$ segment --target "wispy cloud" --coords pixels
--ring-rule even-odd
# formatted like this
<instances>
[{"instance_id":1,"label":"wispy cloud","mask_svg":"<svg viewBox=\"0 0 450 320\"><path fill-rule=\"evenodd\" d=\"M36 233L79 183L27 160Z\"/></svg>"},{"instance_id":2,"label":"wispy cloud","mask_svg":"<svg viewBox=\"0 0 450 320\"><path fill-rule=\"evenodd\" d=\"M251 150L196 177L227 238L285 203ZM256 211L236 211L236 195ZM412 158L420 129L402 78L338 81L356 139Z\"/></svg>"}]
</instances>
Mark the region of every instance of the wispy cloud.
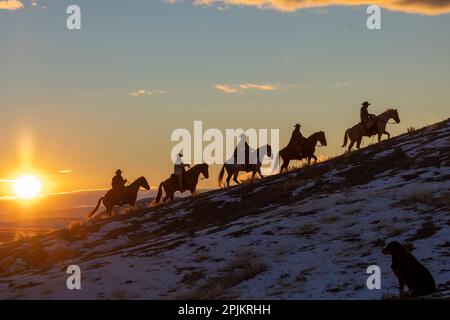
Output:
<instances>
[{"instance_id":1,"label":"wispy cloud","mask_svg":"<svg viewBox=\"0 0 450 320\"><path fill-rule=\"evenodd\" d=\"M31 6L35 7L39 9L46 9L46 6L43 6L39 5L37 0L31 0Z\"/></svg>"},{"instance_id":2,"label":"wispy cloud","mask_svg":"<svg viewBox=\"0 0 450 320\"><path fill-rule=\"evenodd\" d=\"M129 96L135 97L139 97L151 95L160 95L168 93L166 91L157 89L153 90L140 89L130 93Z\"/></svg>"},{"instance_id":3,"label":"wispy cloud","mask_svg":"<svg viewBox=\"0 0 450 320\"><path fill-rule=\"evenodd\" d=\"M63 169L65 170L61 170L57 171L57 173L62 174L67 174L72 173L72 170L68 169Z\"/></svg>"},{"instance_id":4,"label":"wispy cloud","mask_svg":"<svg viewBox=\"0 0 450 320\"><path fill-rule=\"evenodd\" d=\"M235 93L240 93L240 92L239 88L236 88L236 87L224 84L216 84L214 87L218 90L222 91L222 92L230 94Z\"/></svg>"},{"instance_id":5,"label":"wispy cloud","mask_svg":"<svg viewBox=\"0 0 450 320\"><path fill-rule=\"evenodd\" d=\"M240 87L242 89L249 90L247 89L252 89L264 91L273 91L278 90L279 86L278 85L266 84L256 84L249 83L245 84L241 84Z\"/></svg>"},{"instance_id":6,"label":"wispy cloud","mask_svg":"<svg viewBox=\"0 0 450 320\"><path fill-rule=\"evenodd\" d=\"M293 12L304 9L319 8L323 8L331 6L361 6L378 5L383 8L390 10L408 13L431 15L436 15L450 13L450 0L399 0L323 0L319 1L315 0L191 0L194 5L205 6L214 6L222 8L225 6L241 6L256 7L262 9L271 9L286 12ZM182 2L179 0L165 0L169 3Z\"/></svg>"},{"instance_id":7,"label":"wispy cloud","mask_svg":"<svg viewBox=\"0 0 450 320\"><path fill-rule=\"evenodd\" d=\"M228 94L240 93L241 94L248 90L269 91L274 91L279 89L280 87L279 85L269 84L261 84L245 83L243 84L234 85L232 84L219 84L213 85L216 89Z\"/></svg>"},{"instance_id":8,"label":"wispy cloud","mask_svg":"<svg viewBox=\"0 0 450 320\"><path fill-rule=\"evenodd\" d=\"M23 8L24 6L22 2L17 0L7 0L5 1L0 1L0 10L7 10L14 11Z\"/></svg>"}]
</instances>

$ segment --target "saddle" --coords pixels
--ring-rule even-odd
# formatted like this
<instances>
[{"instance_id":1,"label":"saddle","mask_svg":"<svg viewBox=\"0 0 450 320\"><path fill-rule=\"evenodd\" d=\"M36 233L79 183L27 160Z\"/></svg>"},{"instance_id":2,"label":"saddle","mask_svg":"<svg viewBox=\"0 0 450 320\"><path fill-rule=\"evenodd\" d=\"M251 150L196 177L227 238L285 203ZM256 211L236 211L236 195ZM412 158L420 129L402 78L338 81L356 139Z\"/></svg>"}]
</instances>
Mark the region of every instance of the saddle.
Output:
<instances>
[{"instance_id":1,"label":"saddle","mask_svg":"<svg viewBox=\"0 0 450 320\"><path fill-rule=\"evenodd\" d=\"M373 135L378 134L378 132L377 117L374 115L370 115L368 119L364 122L361 123L362 125L366 130L369 135Z\"/></svg>"},{"instance_id":2,"label":"saddle","mask_svg":"<svg viewBox=\"0 0 450 320\"><path fill-rule=\"evenodd\" d=\"M117 189L111 189L107 192L107 196L110 196L116 199L118 204L122 203L123 202L123 198L125 194L126 189L124 187L123 190Z\"/></svg>"},{"instance_id":3,"label":"saddle","mask_svg":"<svg viewBox=\"0 0 450 320\"><path fill-rule=\"evenodd\" d=\"M177 186L178 186L178 177L177 175L173 173L170 177L171 181ZM186 172L184 170L182 177L182 184L184 189L188 188L187 187L186 179L185 176Z\"/></svg>"}]
</instances>

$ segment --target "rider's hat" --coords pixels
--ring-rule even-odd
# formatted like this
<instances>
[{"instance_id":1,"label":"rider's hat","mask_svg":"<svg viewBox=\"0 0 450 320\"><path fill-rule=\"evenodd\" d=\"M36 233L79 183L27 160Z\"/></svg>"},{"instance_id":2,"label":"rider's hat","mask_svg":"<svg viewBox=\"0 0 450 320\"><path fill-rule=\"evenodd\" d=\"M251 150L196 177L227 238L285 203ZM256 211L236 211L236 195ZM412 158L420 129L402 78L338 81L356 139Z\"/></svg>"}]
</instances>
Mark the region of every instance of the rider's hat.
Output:
<instances>
[{"instance_id":1,"label":"rider's hat","mask_svg":"<svg viewBox=\"0 0 450 320\"><path fill-rule=\"evenodd\" d=\"M366 101L361 104L364 106L370 106L370 103Z\"/></svg>"},{"instance_id":2,"label":"rider's hat","mask_svg":"<svg viewBox=\"0 0 450 320\"><path fill-rule=\"evenodd\" d=\"M120 174L124 172L123 171L119 169L117 169L116 172L116 174Z\"/></svg>"},{"instance_id":3,"label":"rider's hat","mask_svg":"<svg viewBox=\"0 0 450 320\"><path fill-rule=\"evenodd\" d=\"M183 154L182 153L178 153L178 157L183 157Z\"/></svg>"},{"instance_id":4,"label":"rider's hat","mask_svg":"<svg viewBox=\"0 0 450 320\"><path fill-rule=\"evenodd\" d=\"M296 128L300 128L301 126L301 125L297 123L294 127Z\"/></svg>"}]
</instances>

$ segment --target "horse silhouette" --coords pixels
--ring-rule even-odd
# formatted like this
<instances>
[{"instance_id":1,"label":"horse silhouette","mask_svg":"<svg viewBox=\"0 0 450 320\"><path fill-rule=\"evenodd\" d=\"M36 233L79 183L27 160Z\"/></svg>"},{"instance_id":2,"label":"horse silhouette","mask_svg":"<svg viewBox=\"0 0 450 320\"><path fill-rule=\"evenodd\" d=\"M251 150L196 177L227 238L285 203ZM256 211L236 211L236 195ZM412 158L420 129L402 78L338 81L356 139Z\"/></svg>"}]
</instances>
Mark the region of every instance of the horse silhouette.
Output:
<instances>
[{"instance_id":1,"label":"horse silhouette","mask_svg":"<svg viewBox=\"0 0 450 320\"><path fill-rule=\"evenodd\" d=\"M202 164L196 165L184 173L183 180L185 189L191 192L192 196L196 196L196 189L198 182L200 173L205 179L209 178L209 168L208 164L204 163ZM164 189L166 194L163 200L163 204L169 199L172 201L174 198L174 194L176 191L180 191L179 186L178 180L175 174L172 174L170 178L162 182L159 186L157 195L152 204L155 205L159 204Z\"/></svg>"},{"instance_id":2,"label":"horse silhouette","mask_svg":"<svg viewBox=\"0 0 450 320\"><path fill-rule=\"evenodd\" d=\"M145 177L140 177L132 183L130 185L126 186L124 191L122 194L118 194L112 190L108 191L105 196L99 199L95 208L88 216L88 220L94 215L100 206L102 201L106 209L106 215L111 216L112 210L115 206L119 206L130 205L134 206L136 202L138 192L142 186L146 190L150 190L150 186L147 181Z\"/></svg>"},{"instance_id":3,"label":"horse silhouette","mask_svg":"<svg viewBox=\"0 0 450 320\"><path fill-rule=\"evenodd\" d=\"M344 142L342 147L346 147L348 140L350 140L350 144L348 149L349 153L356 141L356 148L360 150L360 146L363 136L367 136L370 137L371 135L362 123L359 123L351 128L350 128L345 131ZM387 122L392 118L397 124L400 123L400 120L397 109L389 109L376 117L376 123L378 135L378 142L380 142L383 134L388 135L388 138L390 138L390 134L386 130Z\"/></svg>"},{"instance_id":4,"label":"horse silhouette","mask_svg":"<svg viewBox=\"0 0 450 320\"><path fill-rule=\"evenodd\" d=\"M218 180L219 186L222 186L222 183L225 170L226 170L228 175L226 180L227 184L227 187L229 187L231 178L238 184L241 184L237 179L240 171L248 172L252 172L252 180L255 176L257 172L262 179L263 177L260 169L262 164L262 158L266 155L272 159L273 158L272 153L272 149L270 145L265 145L256 150L257 153L256 158L256 164L250 164L247 166L244 164L235 164L234 158L230 158L223 166L219 174Z\"/></svg>"},{"instance_id":5,"label":"horse silhouette","mask_svg":"<svg viewBox=\"0 0 450 320\"><path fill-rule=\"evenodd\" d=\"M283 170L288 168L290 161L294 160L298 160L307 159L309 165L312 158L316 164L318 158L314 155L316 146L319 141L322 146L327 146L325 134L322 130L313 134L307 138L303 140L301 153L296 152L297 149L295 145L286 147L279 151L279 155L276 159L275 169L278 165L279 157L283 162L280 170L280 174Z\"/></svg>"}]
</instances>

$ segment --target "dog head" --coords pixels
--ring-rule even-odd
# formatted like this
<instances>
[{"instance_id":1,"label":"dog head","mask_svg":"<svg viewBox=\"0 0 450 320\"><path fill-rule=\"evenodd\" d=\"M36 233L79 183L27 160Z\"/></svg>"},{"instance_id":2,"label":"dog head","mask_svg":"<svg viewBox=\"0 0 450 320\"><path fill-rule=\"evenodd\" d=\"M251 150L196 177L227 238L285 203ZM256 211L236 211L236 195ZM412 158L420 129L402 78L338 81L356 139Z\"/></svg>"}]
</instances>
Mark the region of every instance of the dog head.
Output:
<instances>
[{"instance_id":1,"label":"dog head","mask_svg":"<svg viewBox=\"0 0 450 320\"><path fill-rule=\"evenodd\" d=\"M382 250L383 255L384 254L389 255L396 255L403 254L406 252L407 252L404 248L399 242L395 241L391 242Z\"/></svg>"}]
</instances>

